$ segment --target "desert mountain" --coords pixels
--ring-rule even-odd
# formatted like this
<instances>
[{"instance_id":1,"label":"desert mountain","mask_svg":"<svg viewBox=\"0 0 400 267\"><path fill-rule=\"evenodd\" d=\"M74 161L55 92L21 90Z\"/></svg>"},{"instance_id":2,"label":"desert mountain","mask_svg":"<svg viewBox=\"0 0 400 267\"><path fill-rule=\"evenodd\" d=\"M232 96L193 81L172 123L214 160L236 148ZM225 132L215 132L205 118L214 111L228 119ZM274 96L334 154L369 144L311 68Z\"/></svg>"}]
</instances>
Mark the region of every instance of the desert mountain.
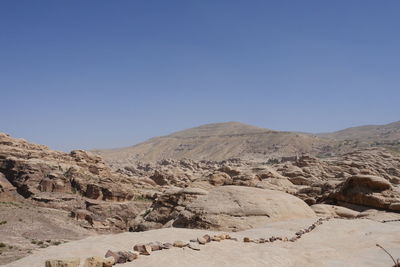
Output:
<instances>
[{"instance_id":1,"label":"desert mountain","mask_svg":"<svg viewBox=\"0 0 400 267\"><path fill-rule=\"evenodd\" d=\"M294 156L304 153L309 153L315 155L324 153L332 149L339 142L302 133L277 131L253 126L237 122L228 122L226 123L220 123L208 124L181 131L165 136L152 138L142 143L129 147L117 149L103 150L96 150L95 152L100 155L108 162L112 164L119 164L123 163L128 164L137 161L155 161L170 158L178 159L187 158L198 160L223 160L231 158L252 159L260 159L265 160L272 157Z\"/></svg>"},{"instance_id":2,"label":"desert mountain","mask_svg":"<svg viewBox=\"0 0 400 267\"><path fill-rule=\"evenodd\" d=\"M318 134L318 136L332 139L346 141L350 140L358 143L359 146L362 145L382 146L400 151L400 121L399 121L388 124L382 125L371 125L355 127L349 128L331 133Z\"/></svg>"},{"instance_id":3,"label":"desert mountain","mask_svg":"<svg viewBox=\"0 0 400 267\"><path fill-rule=\"evenodd\" d=\"M123 148L93 151L101 156L110 164L115 166L128 165L137 161L152 162L168 158L177 159L187 158L197 160L213 160L218 161L233 158L238 158L250 160L259 160L263 161L285 157L294 157L305 153L316 156L329 156L346 153L358 148L381 146L400 152L400 121L384 125L375 125L355 127L331 133L314 134L294 132L278 131L253 126L237 122L216 123L204 125L176 132L169 135L153 138L133 146Z\"/></svg>"}]
</instances>

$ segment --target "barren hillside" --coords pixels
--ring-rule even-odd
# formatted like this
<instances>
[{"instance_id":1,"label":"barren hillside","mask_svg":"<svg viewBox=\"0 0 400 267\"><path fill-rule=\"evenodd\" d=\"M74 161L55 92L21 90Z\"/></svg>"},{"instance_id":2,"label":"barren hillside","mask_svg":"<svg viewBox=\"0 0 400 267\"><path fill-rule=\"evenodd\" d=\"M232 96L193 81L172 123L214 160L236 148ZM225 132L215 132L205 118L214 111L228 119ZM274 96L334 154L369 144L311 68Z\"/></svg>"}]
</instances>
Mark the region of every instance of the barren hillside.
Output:
<instances>
[{"instance_id":1,"label":"barren hillside","mask_svg":"<svg viewBox=\"0 0 400 267\"><path fill-rule=\"evenodd\" d=\"M318 136L337 140L344 141L349 141L356 142L357 146L382 146L393 150L400 151L400 121L399 121L388 124L382 125L371 125L355 127L345 129L331 133L318 134Z\"/></svg>"},{"instance_id":2,"label":"barren hillside","mask_svg":"<svg viewBox=\"0 0 400 267\"><path fill-rule=\"evenodd\" d=\"M209 124L181 131L165 136L152 138L142 143L129 147L117 149L105 150L99 150L93 151L100 155L107 161L112 164L131 163L137 161L155 161L168 158L173 158L177 159L188 158L198 160L224 160L230 158L255 159L261 159L265 160L272 157L292 156L303 153L319 154L331 150L333 146L337 145L336 141L321 138L300 133L276 131L248 125L237 122L221 123Z\"/></svg>"}]
</instances>

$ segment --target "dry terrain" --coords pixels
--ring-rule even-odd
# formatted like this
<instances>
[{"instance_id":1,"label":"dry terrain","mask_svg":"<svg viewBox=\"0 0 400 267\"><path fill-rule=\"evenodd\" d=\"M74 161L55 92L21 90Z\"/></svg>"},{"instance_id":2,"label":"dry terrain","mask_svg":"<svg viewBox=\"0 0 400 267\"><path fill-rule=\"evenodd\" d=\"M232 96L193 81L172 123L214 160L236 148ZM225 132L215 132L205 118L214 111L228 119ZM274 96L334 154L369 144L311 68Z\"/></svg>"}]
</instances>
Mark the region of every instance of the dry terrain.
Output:
<instances>
[{"instance_id":1,"label":"dry terrain","mask_svg":"<svg viewBox=\"0 0 400 267\"><path fill-rule=\"evenodd\" d=\"M338 142L301 133L275 131L248 125L236 122L222 123L208 124L178 132L165 136L153 138L145 142L126 148L106 150L94 150L108 162L112 164L126 164L135 162L139 160L144 162L155 161L170 158L178 159L187 158L197 160L223 160L231 158L252 159L263 159L271 157L293 156L297 154L306 153L317 154L329 152L332 146L336 146Z\"/></svg>"},{"instance_id":2,"label":"dry terrain","mask_svg":"<svg viewBox=\"0 0 400 267\"><path fill-rule=\"evenodd\" d=\"M131 164L139 161L148 162L171 158L175 159L214 160L218 161L233 158L237 158L249 160L263 160L300 155L304 153L312 155L325 157L345 153L357 148L364 148L378 146L385 147L400 152L400 122L384 125L355 127L332 133L316 134L277 131L253 126L237 122L229 122L225 123L217 123L204 125L177 132L166 136L156 137L142 143L129 147L104 150L93 150L100 155L111 165L122 165Z\"/></svg>"},{"instance_id":3,"label":"dry terrain","mask_svg":"<svg viewBox=\"0 0 400 267\"><path fill-rule=\"evenodd\" d=\"M207 125L152 140L128 149L100 152L106 159L87 151L75 150L68 153L57 151L0 133L0 264L11 266L43 266L46 259L79 258L82 264L87 257L98 256L93 261L120 261L121 266L185 266L392 266L391 259L376 243L380 244L396 257L400 257L400 155L391 148L372 145L356 145L358 141L328 139L296 133L283 133L236 123ZM156 242L172 242L182 240L184 245L191 240L190 247L178 248ZM131 154L138 146L142 152L141 160ZM213 241L204 245L204 233L209 233ZM144 242L135 248L143 254L136 259L138 252L133 252L133 245ZM234 238L228 240L225 235L212 236L222 231Z\"/></svg>"},{"instance_id":4,"label":"dry terrain","mask_svg":"<svg viewBox=\"0 0 400 267\"><path fill-rule=\"evenodd\" d=\"M358 266L385 267L391 266L392 262L389 256L376 246L378 242L394 255L400 255L400 236L398 223L380 223L367 220L334 220L326 222L315 230L295 242L286 242L278 241L271 243L246 243L242 241L245 236L254 239L263 237L280 236L291 236L296 231L309 225L313 220L301 220L272 223L260 228L230 234L239 241L227 240L200 245L200 252L187 248L175 248L152 252L150 256L141 256L132 262L118 265L119 266L202 266L292 266L300 267L339 266L360 267ZM125 233L90 237L82 240L47 248L16 262L6 265L10 267L30 266L35 267L43 267L46 259L53 258L79 258L83 260L88 257L93 256L104 257L107 250L131 250L134 244L153 241L170 242L177 240L189 241L189 240L205 234L214 234L215 232L200 230L170 228L139 233Z\"/></svg>"}]
</instances>

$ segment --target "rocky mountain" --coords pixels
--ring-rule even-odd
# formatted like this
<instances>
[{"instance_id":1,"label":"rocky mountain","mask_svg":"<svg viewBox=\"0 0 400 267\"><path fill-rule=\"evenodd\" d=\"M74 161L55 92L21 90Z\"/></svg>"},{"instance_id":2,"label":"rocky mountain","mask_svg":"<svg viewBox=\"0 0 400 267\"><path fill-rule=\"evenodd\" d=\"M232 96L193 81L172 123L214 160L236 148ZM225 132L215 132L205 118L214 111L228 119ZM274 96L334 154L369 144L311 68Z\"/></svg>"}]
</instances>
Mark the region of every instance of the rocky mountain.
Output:
<instances>
[{"instance_id":1,"label":"rocky mountain","mask_svg":"<svg viewBox=\"0 0 400 267\"><path fill-rule=\"evenodd\" d=\"M108 164L115 166L122 166L139 161L152 162L168 158L179 159L187 158L197 160L223 160L231 158L266 161L284 157L295 157L303 154L307 154L322 157L332 156L349 152L357 148L364 148L380 146L400 152L400 122L376 126L364 126L351 128L332 133L316 134L276 131L235 122L208 124L176 132L166 136L156 137L142 143L132 146L123 148L103 150L94 150L93 152L103 157Z\"/></svg>"},{"instance_id":2,"label":"rocky mountain","mask_svg":"<svg viewBox=\"0 0 400 267\"><path fill-rule=\"evenodd\" d=\"M95 150L94 152L100 155L110 164L127 164L139 161L155 161L169 158L180 159L187 158L197 160L224 160L229 158L256 159L266 160L270 158L288 156L295 156L304 153L309 153L315 155L329 153L339 142L313 136L301 133L276 131L252 126L237 122L229 122L225 123L217 123L204 125L177 132L166 136L156 137L142 143L129 147L117 149L103 150Z\"/></svg>"}]
</instances>

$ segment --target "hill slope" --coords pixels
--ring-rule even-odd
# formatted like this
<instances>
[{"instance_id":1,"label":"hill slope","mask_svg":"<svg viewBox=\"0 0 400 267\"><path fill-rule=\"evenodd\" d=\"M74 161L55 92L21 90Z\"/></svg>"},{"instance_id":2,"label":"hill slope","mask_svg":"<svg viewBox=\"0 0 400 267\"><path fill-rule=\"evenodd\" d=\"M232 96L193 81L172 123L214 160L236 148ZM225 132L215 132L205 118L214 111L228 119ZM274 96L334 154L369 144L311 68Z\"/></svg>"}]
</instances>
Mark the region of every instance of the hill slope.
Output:
<instances>
[{"instance_id":1,"label":"hill slope","mask_svg":"<svg viewBox=\"0 0 400 267\"><path fill-rule=\"evenodd\" d=\"M342 141L349 140L357 143L357 146L382 146L393 150L400 151L400 121L388 124L382 125L371 125L348 128L346 129L331 133L318 134L318 136Z\"/></svg>"},{"instance_id":2,"label":"hill slope","mask_svg":"<svg viewBox=\"0 0 400 267\"><path fill-rule=\"evenodd\" d=\"M389 124L381 125L369 125L365 126L353 127L345 129L331 133L327 133L319 134L319 136L341 140L356 140L369 142L388 141L400 140L400 121L397 122L394 122Z\"/></svg>"},{"instance_id":3,"label":"hill slope","mask_svg":"<svg viewBox=\"0 0 400 267\"><path fill-rule=\"evenodd\" d=\"M335 141L300 133L275 131L248 125L236 122L228 122L226 123L219 123L209 124L181 131L165 136L152 138L142 143L126 148L106 150L99 150L93 151L99 154L108 162L112 164L130 163L136 161L155 161L167 158L173 158L177 159L188 158L198 160L221 160L239 157L243 159L261 159L265 160L272 157L292 156L303 153L320 154L336 143Z\"/></svg>"}]
</instances>

